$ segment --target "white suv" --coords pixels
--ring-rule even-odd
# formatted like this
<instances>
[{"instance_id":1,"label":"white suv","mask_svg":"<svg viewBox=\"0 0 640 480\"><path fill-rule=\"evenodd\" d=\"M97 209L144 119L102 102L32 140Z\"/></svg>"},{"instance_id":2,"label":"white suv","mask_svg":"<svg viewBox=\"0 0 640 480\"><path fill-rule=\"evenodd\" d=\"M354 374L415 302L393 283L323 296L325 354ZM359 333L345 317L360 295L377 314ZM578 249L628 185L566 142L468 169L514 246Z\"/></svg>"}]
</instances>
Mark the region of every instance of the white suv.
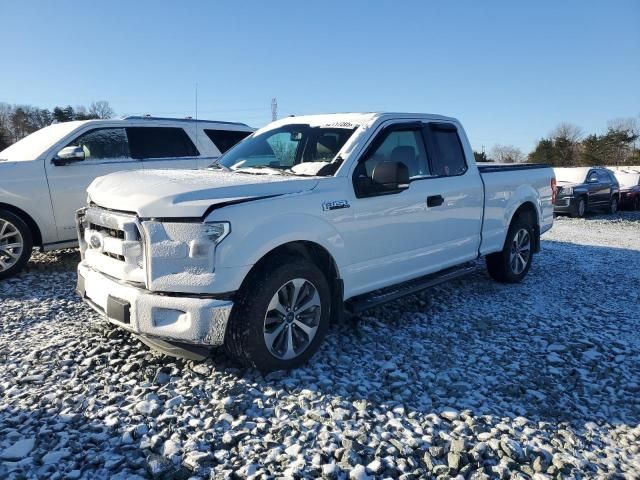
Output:
<instances>
[{"instance_id":1,"label":"white suv","mask_svg":"<svg viewBox=\"0 0 640 480\"><path fill-rule=\"evenodd\" d=\"M45 251L76 246L75 211L86 203L86 187L97 177L117 171L178 168L194 169L208 166L223 153L236 143L252 133L253 129L243 123L183 119L132 116L121 119L78 121L57 124L41 129L0 152L0 278L11 276L23 268L31 255L32 247L39 247Z\"/></svg>"}]
</instances>

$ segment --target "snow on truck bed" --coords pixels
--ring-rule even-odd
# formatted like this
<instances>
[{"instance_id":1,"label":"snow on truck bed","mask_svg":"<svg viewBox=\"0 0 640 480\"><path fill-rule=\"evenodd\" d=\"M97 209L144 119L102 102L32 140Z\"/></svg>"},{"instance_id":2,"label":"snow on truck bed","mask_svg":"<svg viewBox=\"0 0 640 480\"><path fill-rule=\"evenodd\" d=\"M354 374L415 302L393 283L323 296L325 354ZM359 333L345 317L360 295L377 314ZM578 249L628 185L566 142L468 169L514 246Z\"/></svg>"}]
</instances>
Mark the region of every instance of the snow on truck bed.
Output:
<instances>
[{"instance_id":1,"label":"snow on truck bed","mask_svg":"<svg viewBox=\"0 0 640 480\"><path fill-rule=\"evenodd\" d=\"M176 360L153 353L129 335L107 325L74 295L76 251L34 255L26 274L0 283L0 477L117 478L224 478L234 472L243 477L255 475L346 478L456 476L479 478L533 475L637 478L640 474L640 364L637 357L640 349L640 213L557 220L553 230L543 237L542 253L536 257L529 275L521 285L501 285L491 281L482 268L469 277L367 312L360 320L332 327L320 351L303 369L263 376L251 370L237 368L219 351L202 365Z\"/></svg>"}]
</instances>

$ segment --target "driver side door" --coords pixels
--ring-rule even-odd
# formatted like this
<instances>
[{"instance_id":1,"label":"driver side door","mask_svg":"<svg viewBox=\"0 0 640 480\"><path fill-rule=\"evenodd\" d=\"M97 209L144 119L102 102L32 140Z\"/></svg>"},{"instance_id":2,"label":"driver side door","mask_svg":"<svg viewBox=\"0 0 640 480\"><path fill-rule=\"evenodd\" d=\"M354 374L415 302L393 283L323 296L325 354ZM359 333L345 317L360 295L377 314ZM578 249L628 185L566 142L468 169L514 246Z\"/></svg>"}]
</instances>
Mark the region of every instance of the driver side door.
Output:
<instances>
[{"instance_id":1,"label":"driver side door","mask_svg":"<svg viewBox=\"0 0 640 480\"><path fill-rule=\"evenodd\" d=\"M374 290L416 276L424 269L425 235L428 188L425 182L416 180L429 174L421 124L404 122L387 126L379 133L358 163L352 177L354 195L349 199L350 209L328 212L335 227L339 232L349 250L350 264L343 269L345 280L345 294L350 296ZM388 190L375 188L374 172L383 165L404 163L409 175L410 182L398 189Z\"/></svg>"},{"instance_id":2,"label":"driver side door","mask_svg":"<svg viewBox=\"0 0 640 480\"><path fill-rule=\"evenodd\" d=\"M127 136L125 128L102 127L87 129L65 145L65 147L80 147L84 153L84 159L77 159L68 163L58 161L56 153L45 162L46 171L59 242L73 241L76 237L75 218L75 211L86 204L87 195L86 190L90 183L97 177L121 170L132 170L140 167L140 162L131 157Z\"/></svg>"}]
</instances>

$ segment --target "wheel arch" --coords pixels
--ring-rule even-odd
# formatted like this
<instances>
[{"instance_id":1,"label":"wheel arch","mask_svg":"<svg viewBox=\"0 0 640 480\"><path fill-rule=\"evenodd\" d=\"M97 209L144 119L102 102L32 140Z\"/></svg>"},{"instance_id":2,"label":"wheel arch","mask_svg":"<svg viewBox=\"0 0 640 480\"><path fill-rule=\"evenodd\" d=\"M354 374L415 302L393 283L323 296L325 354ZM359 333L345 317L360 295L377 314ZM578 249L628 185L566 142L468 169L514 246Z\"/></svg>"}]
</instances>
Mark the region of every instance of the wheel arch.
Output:
<instances>
[{"instance_id":1,"label":"wheel arch","mask_svg":"<svg viewBox=\"0 0 640 480\"><path fill-rule=\"evenodd\" d=\"M287 242L275 247L263 254L261 258L253 265L245 277L240 288L244 288L257 271L270 262L275 257L281 256L302 257L314 264L322 271L326 278L330 288L332 296L332 319L336 320L340 318L342 308L339 308L343 300L344 287L340 274L339 268L334 258L328 250L323 246L316 242L308 240L298 240Z\"/></svg>"},{"instance_id":2,"label":"wheel arch","mask_svg":"<svg viewBox=\"0 0 640 480\"><path fill-rule=\"evenodd\" d=\"M513 213L509 222L509 228L516 219L527 217L531 218L533 222L534 233L533 244L533 252L536 253L540 251L540 223L538 211L533 202L527 200L520 204L517 209Z\"/></svg>"},{"instance_id":3,"label":"wheel arch","mask_svg":"<svg viewBox=\"0 0 640 480\"><path fill-rule=\"evenodd\" d=\"M23 220L27 225L32 235L33 239L33 245L37 247L42 247L42 235L40 229L35 221L28 213L21 209L12 205L6 203L0 202L0 209L5 210L17 216Z\"/></svg>"}]
</instances>

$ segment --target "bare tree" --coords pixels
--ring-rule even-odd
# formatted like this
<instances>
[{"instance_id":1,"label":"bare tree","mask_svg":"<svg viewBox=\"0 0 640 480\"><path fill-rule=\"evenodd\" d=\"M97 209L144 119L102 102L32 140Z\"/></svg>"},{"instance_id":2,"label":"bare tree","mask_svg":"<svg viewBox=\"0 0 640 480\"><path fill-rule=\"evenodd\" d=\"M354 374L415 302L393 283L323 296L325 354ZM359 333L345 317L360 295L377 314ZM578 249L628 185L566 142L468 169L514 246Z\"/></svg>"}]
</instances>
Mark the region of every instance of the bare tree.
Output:
<instances>
[{"instance_id":1,"label":"bare tree","mask_svg":"<svg viewBox=\"0 0 640 480\"><path fill-rule=\"evenodd\" d=\"M108 101L101 100L101 101L92 102L89 109L89 114L94 115L98 118L103 119L107 119L113 117L115 113L111 106L110 106Z\"/></svg>"},{"instance_id":2,"label":"bare tree","mask_svg":"<svg viewBox=\"0 0 640 480\"><path fill-rule=\"evenodd\" d=\"M491 151L490 156L495 162L502 163L521 163L526 161L526 157L520 149L512 145L502 145L496 144Z\"/></svg>"},{"instance_id":3,"label":"bare tree","mask_svg":"<svg viewBox=\"0 0 640 480\"><path fill-rule=\"evenodd\" d=\"M557 139L559 138L568 140L572 144L576 143L580 141L583 135L582 129L578 126L567 122L561 122L551 133L551 139Z\"/></svg>"}]
</instances>

